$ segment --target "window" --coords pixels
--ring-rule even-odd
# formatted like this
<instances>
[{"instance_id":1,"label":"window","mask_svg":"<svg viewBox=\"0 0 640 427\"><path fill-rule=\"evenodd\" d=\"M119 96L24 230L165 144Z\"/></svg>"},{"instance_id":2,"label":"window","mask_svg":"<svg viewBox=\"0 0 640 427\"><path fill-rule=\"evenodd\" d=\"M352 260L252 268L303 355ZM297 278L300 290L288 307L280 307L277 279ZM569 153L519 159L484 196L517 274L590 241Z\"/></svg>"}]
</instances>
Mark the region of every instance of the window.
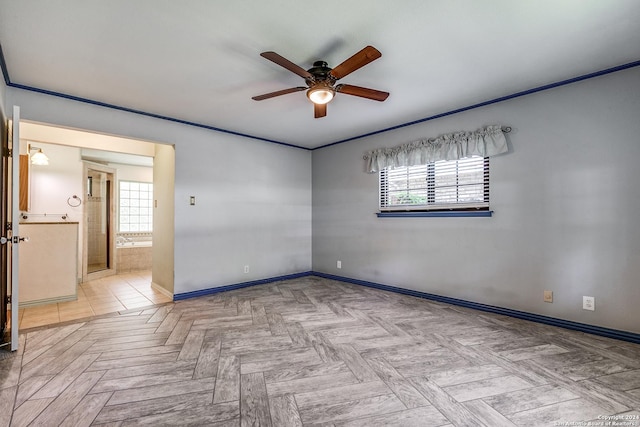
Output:
<instances>
[{"instance_id":1,"label":"window","mask_svg":"<svg viewBox=\"0 0 640 427\"><path fill-rule=\"evenodd\" d=\"M489 158L474 156L465 159L446 161L439 161L425 165L385 169L380 172L380 211L387 211L489 210Z\"/></svg>"},{"instance_id":2,"label":"window","mask_svg":"<svg viewBox=\"0 0 640 427\"><path fill-rule=\"evenodd\" d=\"M119 183L119 232L152 232L153 192L153 184L149 183L121 180Z\"/></svg>"}]
</instances>

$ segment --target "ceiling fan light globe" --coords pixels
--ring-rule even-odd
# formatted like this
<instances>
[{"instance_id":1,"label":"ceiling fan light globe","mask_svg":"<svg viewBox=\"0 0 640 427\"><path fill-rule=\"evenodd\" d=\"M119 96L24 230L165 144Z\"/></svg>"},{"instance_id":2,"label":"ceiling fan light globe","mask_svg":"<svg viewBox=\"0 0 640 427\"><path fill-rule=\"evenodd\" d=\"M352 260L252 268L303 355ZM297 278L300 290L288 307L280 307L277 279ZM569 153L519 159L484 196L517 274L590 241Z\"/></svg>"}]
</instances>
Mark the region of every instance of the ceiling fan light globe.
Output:
<instances>
[{"instance_id":1,"label":"ceiling fan light globe","mask_svg":"<svg viewBox=\"0 0 640 427\"><path fill-rule=\"evenodd\" d=\"M323 86L319 87L314 87L308 90L307 97L315 104L326 104L332 100L335 94L335 91L328 87Z\"/></svg>"}]
</instances>

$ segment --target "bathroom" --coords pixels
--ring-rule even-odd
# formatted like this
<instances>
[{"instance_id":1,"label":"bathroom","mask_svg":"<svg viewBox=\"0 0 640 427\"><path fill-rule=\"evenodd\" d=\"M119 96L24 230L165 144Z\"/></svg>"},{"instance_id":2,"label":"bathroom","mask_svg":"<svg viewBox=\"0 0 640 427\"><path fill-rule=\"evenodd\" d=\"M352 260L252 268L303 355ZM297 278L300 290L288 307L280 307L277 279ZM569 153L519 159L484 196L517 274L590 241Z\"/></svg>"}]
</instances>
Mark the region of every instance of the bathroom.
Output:
<instances>
[{"instance_id":1,"label":"bathroom","mask_svg":"<svg viewBox=\"0 0 640 427\"><path fill-rule=\"evenodd\" d=\"M139 270L150 270L152 266L152 242L153 238L152 223L153 184L141 176L136 176L136 179L120 179L118 187L119 224L119 229L116 235L116 270L118 274ZM138 168L140 172L146 172L143 168Z\"/></svg>"},{"instance_id":2,"label":"bathroom","mask_svg":"<svg viewBox=\"0 0 640 427\"><path fill-rule=\"evenodd\" d=\"M108 275L126 273L138 270L151 270L152 266L153 158L83 149L82 154L85 184L86 252L86 269L83 273L83 282ZM115 238L115 242L110 242L112 234ZM114 255L109 255L113 247Z\"/></svg>"},{"instance_id":3,"label":"bathroom","mask_svg":"<svg viewBox=\"0 0 640 427\"><path fill-rule=\"evenodd\" d=\"M20 281L21 285L20 308L78 300L82 292L78 292L81 284L114 276L137 272L147 272L151 286L153 226L153 157L155 144L128 140L126 146L117 146L111 143L109 148L122 150L118 152L101 149L99 143L69 138L63 141L21 140L21 153L27 160L37 152L45 153L49 163L45 165L29 163L21 183L21 229L36 235L47 227L58 230L64 228L55 226L65 225L75 230L69 246L62 250L64 260L52 250L44 249L43 255L37 255L38 239L32 239L21 251ZM57 292L50 290L59 282L72 284ZM33 268L35 257L42 262L42 268ZM66 274L65 280L54 280L59 274ZM47 258L51 259L50 266L46 269ZM37 271L42 277L38 283Z\"/></svg>"}]
</instances>

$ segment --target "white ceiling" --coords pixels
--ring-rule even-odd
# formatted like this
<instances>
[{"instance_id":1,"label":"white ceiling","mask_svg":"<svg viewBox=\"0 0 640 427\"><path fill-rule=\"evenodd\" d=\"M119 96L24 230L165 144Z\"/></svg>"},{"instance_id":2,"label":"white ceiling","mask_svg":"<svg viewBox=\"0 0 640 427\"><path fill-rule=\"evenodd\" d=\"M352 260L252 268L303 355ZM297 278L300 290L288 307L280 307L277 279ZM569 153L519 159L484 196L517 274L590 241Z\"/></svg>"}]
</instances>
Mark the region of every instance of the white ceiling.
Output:
<instances>
[{"instance_id":1,"label":"white ceiling","mask_svg":"<svg viewBox=\"0 0 640 427\"><path fill-rule=\"evenodd\" d=\"M167 0L20 0L0 0L0 39L11 83L52 91L307 148L317 147L522 91L640 60L640 0L627 0L325 0L321 2L302 0L171 1ZM340 94L328 105L328 117L313 119L313 106L302 91L258 102L251 96L305 84L300 77L260 57L260 52L272 50L306 69L317 59L335 66L368 44L383 52L381 58L345 77L340 82L387 91L392 95L383 103Z\"/></svg>"}]
</instances>

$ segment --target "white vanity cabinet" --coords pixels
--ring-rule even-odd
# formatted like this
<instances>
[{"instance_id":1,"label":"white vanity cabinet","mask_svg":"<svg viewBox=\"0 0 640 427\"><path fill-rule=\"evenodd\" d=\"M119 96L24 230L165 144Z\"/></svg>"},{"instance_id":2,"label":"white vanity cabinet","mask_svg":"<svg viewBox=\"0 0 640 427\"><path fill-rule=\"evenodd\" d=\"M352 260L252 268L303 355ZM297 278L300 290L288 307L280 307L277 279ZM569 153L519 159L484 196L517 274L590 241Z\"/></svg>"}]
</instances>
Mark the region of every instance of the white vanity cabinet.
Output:
<instances>
[{"instance_id":1,"label":"white vanity cabinet","mask_svg":"<svg viewBox=\"0 0 640 427\"><path fill-rule=\"evenodd\" d=\"M19 280L20 288L19 297L20 307L77 300L78 226L78 222L44 222L42 223L20 223L20 236L29 236L29 241L20 244L19 253Z\"/></svg>"}]
</instances>

